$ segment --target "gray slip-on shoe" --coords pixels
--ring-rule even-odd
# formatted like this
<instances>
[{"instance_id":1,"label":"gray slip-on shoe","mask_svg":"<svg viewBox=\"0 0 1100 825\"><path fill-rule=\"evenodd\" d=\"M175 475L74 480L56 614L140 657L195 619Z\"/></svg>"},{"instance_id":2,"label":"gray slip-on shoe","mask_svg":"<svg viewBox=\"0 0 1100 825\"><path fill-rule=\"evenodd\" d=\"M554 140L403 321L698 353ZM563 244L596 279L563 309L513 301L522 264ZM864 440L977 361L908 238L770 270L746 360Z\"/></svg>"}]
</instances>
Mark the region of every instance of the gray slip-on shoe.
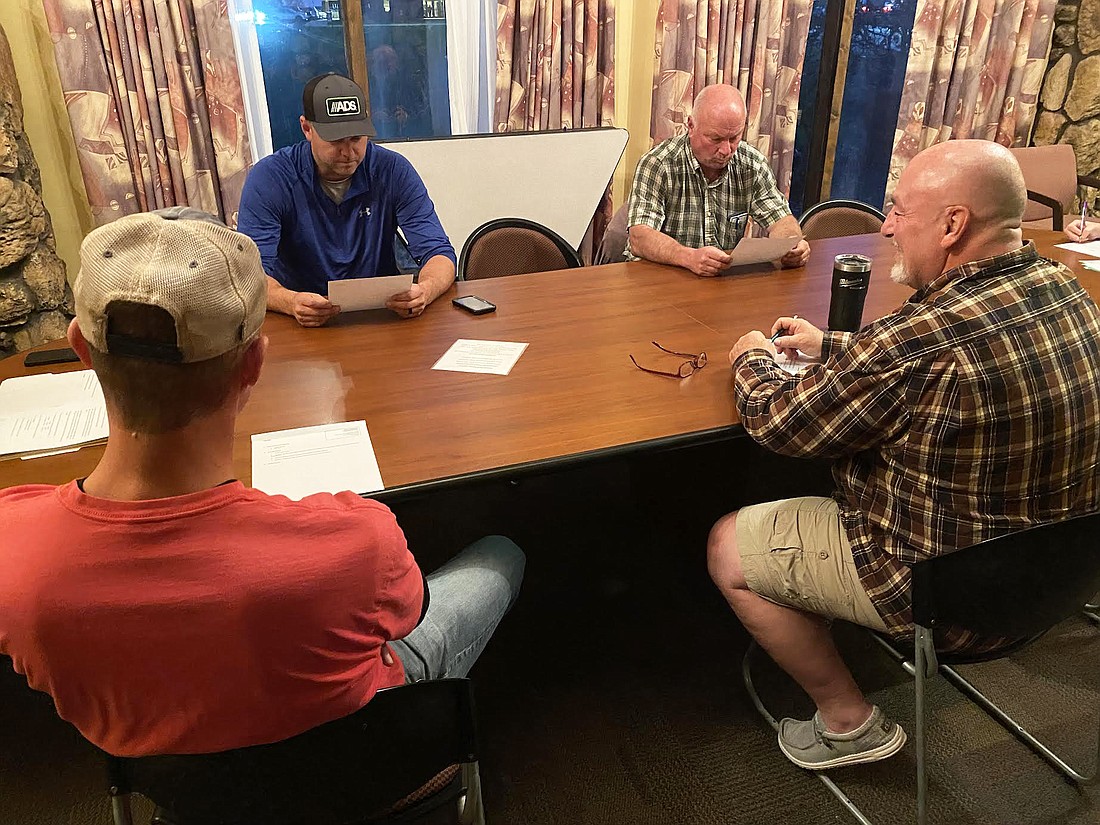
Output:
<instances>
[{"instance_id":1,"label":"gray slip-on shoe","mask_svg":"<svg viewBox=\"0 0 1100 825\"><path fill-rule=\"evenodd\" d=\"M904 745L907 738L903 729L887 718L878 707L874 706L870 717L858 728L848 733L835 733L827 730L818 713L810 720L803 721L786 718L780 722L778 742L783 753L798 766L812 770L820 770L881 760L896 754Z\"/></svg>"}]
</instances>

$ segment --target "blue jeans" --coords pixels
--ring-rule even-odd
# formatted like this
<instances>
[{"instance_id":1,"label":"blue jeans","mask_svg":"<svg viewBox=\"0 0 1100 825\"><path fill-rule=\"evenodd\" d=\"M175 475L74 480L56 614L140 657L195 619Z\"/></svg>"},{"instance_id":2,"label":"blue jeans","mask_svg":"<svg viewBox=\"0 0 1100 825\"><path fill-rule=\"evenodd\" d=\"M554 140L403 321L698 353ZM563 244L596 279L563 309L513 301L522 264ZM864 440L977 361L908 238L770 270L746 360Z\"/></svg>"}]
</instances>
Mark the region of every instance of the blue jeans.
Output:
<instances>
[{"instance_id":1,"label":"blue jeans","mask_svg":"<svg viewBox=\"0 0 1100 825\"><path fill-rule=\"evenodd\" d=\"M524 573L525 556L518 546L504 536L490 536L478 540L427 577L430 594L429 608L422 622L404 639L389 643L390 648L404 665L406 683L428 679L465 677L485 647L492 634L517 597Z\"/></svg>"}]
</instances>

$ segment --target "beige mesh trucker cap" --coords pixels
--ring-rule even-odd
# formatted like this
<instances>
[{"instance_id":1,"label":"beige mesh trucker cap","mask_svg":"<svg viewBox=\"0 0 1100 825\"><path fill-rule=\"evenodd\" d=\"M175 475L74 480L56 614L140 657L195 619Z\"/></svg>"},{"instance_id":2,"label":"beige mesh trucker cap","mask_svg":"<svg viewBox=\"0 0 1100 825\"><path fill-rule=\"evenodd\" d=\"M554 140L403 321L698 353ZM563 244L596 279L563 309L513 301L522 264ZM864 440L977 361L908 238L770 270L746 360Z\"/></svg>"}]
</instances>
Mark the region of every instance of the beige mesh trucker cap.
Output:
<instances>
[{"instance_id":1,"label":"beige mesh trucker cap","mask_svg":"<svg viewBox=\"0 0 1100 825\"><path fill-rule=\"evenodd\" d=\"M266 309L266 276L253 240L230 229L213 217L197 210L176 208L123 217L88 234L81 247L81 268L73 287L78 325L88 342L98 351L176 363L198 362L219 356L252 339L261 327ZM175 320L176 345L113 334L110 328L111 306L118 301L161 307Z\"/></svg>"}]
</instances>

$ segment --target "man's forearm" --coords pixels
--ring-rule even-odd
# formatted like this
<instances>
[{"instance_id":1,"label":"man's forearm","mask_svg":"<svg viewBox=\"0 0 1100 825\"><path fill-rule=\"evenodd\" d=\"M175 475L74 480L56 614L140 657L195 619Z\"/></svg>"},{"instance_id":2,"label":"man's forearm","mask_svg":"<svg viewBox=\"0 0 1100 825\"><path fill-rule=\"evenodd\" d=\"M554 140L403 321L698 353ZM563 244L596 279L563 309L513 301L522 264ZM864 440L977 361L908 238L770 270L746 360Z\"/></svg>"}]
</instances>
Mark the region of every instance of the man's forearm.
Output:
<instances>
[{"instance_id":1,"label":"man's forearm","mask_svg":"<svg viewBox=\"0 0 1100 825\"><path fill-rule=\"evenodd\" d=\"M293 305L294 297L296 293L286 288L274 278L269 275L267 278L267 309L289 315L294 315Z\"/></svg>"},{"instance_id":2,"label":"man's forearm","mask_svg":"<svg viewBox=\"0 0 1100 825\"><path fill-rule=\"evenodd\" d=\"M639 224L629 228L629 247L635 256L658 263L685 267L684 254L688 249L680 244L671 237L651 227Z\"/></svg>"},{"instance_id":3,"label":"man's forearm","mask_svg":"<svg viewBox=\"0 0 1100 825\"><path fill-rule=\"evenodd\" d=\"M449 289L455 280L455 266L449 258L443 255L436 255L429 259L419 271L418 282L425 291L425 299L429 304Z\"/></svg>"},{"instance_id":4,"label":"man's forearm","mask_svg":"<svg viewBox=\"0 0 1100 825\"><path fill-rule=\"evenodd\" d=\"M796 218L792 215L788 215L774 223L767 230L768 236L773 238L788 237L793 237L802 238L802 233L801 228Z\"/></svg>"}]
</instances>

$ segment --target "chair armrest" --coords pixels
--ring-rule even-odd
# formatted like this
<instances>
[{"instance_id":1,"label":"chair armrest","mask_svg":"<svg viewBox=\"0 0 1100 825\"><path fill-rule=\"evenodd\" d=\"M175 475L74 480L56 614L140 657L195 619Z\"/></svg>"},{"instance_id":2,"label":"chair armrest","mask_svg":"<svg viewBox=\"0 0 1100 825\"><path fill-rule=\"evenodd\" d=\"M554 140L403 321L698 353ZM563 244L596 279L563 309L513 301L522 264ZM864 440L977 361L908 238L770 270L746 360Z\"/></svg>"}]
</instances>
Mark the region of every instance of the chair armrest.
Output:
<instances>
[{"instance_id":1,"label":"chair armrest","mask_svg":"<svg viewBox=\"0 0 1100 825\"><path fill-rule=\"evenodd\" d=\"M1026 190L1028 200L1035 201L1052 209L1052 228L1058 231L1063 230L1063 206L1058 200L1050 196L1031 190Z\"/></svg>"},{"instance_id":2,"label":"chair armrest","mask_svg":"<svg viewBox=\"0 0 1100 825\"><path fill-rule=\"evenodd\" d=\"M1100 177L1085 175L1077 175L1078 186L1084 186L1100 189Z\"/></svg>"}]
</instances>

